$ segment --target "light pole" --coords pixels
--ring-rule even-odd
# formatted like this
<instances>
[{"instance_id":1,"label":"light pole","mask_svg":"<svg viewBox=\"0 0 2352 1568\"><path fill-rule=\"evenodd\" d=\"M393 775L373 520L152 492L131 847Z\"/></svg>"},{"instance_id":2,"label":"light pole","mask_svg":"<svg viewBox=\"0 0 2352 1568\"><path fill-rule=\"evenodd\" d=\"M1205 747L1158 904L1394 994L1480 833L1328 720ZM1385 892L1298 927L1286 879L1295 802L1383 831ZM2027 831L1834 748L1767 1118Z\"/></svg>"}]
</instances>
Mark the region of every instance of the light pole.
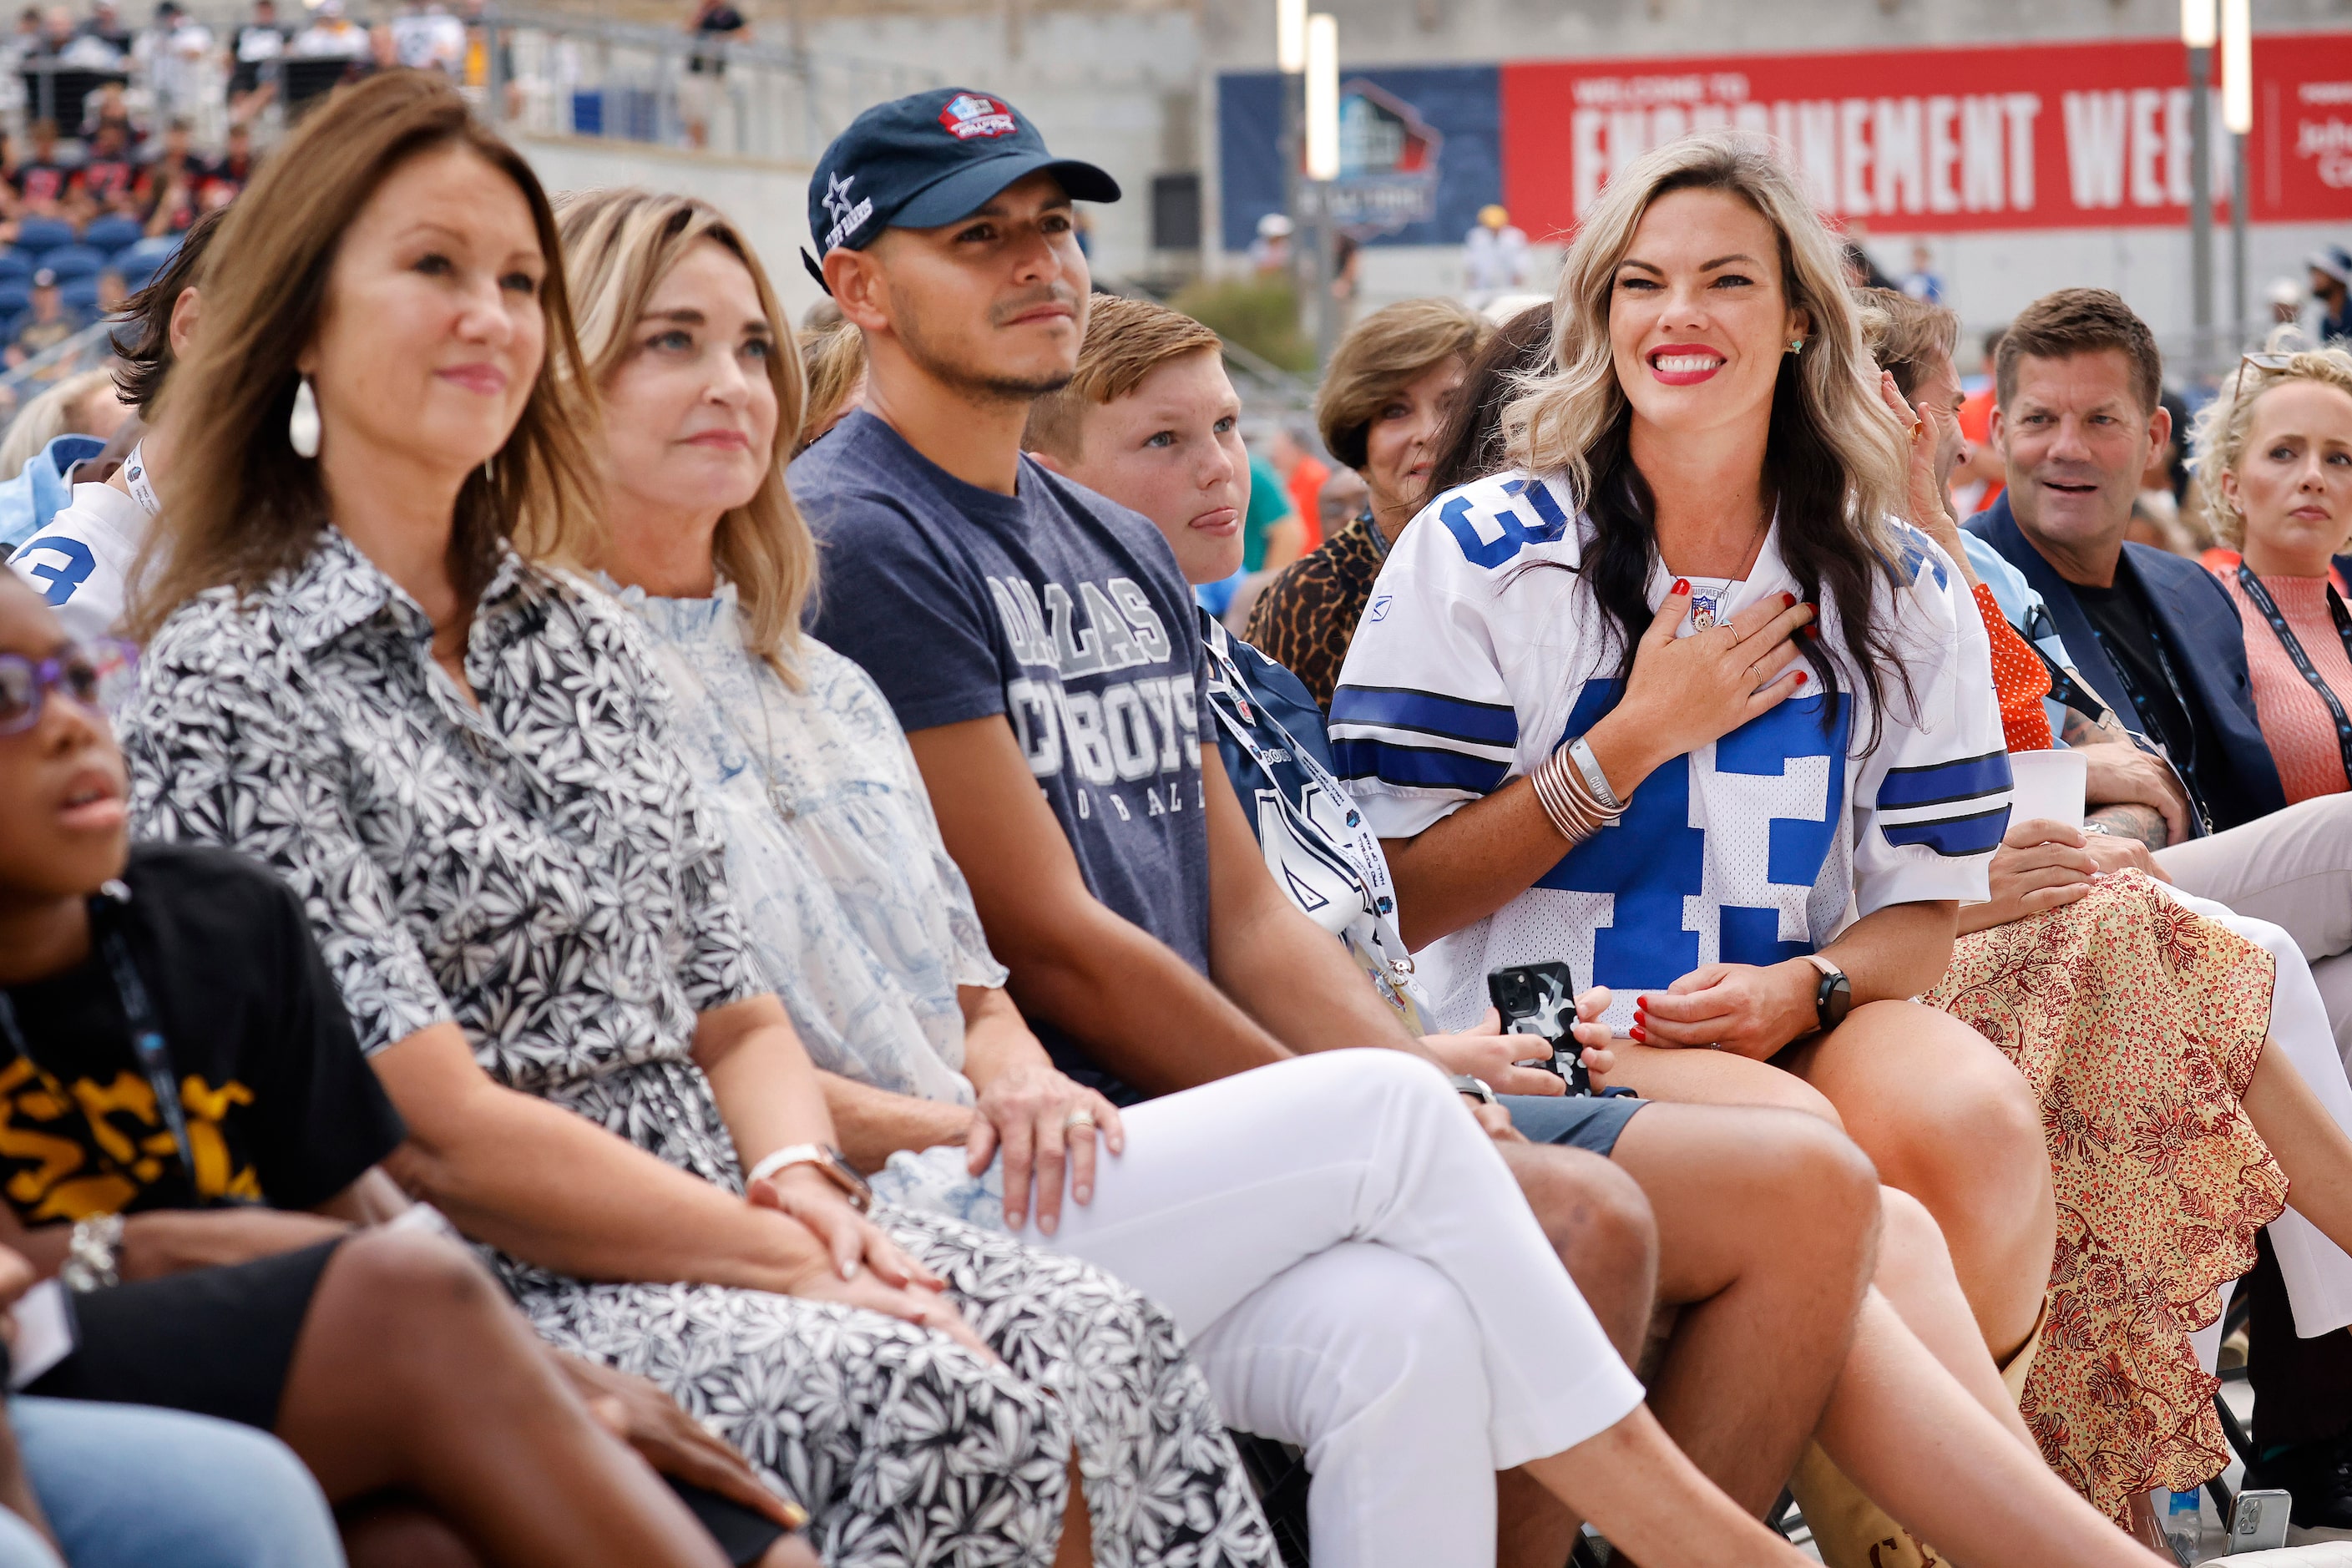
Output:
<instances>
[{"instance_id":1,"label":"light pole","mask_svg":"<svg viewBox=\"0 0 2352 1568\"><path fill-rule=\"evenodd\" d=\"M1307 27L1307 67L1304 84L1305 174L1315 188L1315 260L1316 319L1318 371L1330 359L1338 334L1338 312L1332 290L1336 240L1332 209L1332 184L1340 173L1337 20L1327 13L1310 16Z\"/></svg>"},{"instance_id":2,"label":"light pole","mask_svg":"<svg viewBox=\"0 0 2352 1568\"><path fill-rule=\"evenodd\" d=\"M2181 0L2181 34L2188 56L2191 146L2189 216L2193 336L2190 361L2193 372L2201 374L2209 370L2212 349L2211 136L2209 93L2211 52L2216 39L2215 0Z\"/></svg>"},{"instance_id":3,"label":"light pole","mask_svg":"<svg viewBox=\"0 0 2352 1568\"><path fill-rule=\"evenodd\" d=\"M1304 233L1300 169L1303 159L1304 79L1307 64L1307 0L1276 0L1276 51L1281 93L1280 155L1283 162L1283 210L1291 222L1293 235L1288 273L1293 289L1298 288L1302 274L1297 237Z\"/></svg>"},{"instance_id":4,"label":"light pole","mask_svg":"<svg viewBox=\"0 0 2352 1568\"><path fill-rule=\"evenodd\" d=\"M2249 331L2248 213L2252 198L2247 143L2252 126L2250 0L2221 0L2221 39L2223 120L2232 140L2232 184L2231 206L2235 349L2244 352Z\"/></svg>"}]
</instances>

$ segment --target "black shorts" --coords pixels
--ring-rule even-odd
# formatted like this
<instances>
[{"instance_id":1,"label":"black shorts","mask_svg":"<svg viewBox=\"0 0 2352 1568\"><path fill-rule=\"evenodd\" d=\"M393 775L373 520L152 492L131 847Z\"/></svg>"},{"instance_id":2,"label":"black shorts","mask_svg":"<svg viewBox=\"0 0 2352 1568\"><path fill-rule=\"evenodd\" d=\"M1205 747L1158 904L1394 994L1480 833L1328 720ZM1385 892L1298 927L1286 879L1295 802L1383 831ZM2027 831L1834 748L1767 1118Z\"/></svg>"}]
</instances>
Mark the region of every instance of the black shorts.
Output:
<instances>
[{"instance_id":1,"label":"black shorts","mask_svg":"<svg viewBox=\"0 0 2352 1568\"><path fill-rule=\"evenodd\" d=\"M336 1240L240 1265L200 1268L91 1291L71 1299L78 1329L76 1350L24 1392L53 1397L162 1406L226 1419L265 1430L273 1430L297 1340ZM751 1510L700 1488L672 1480L674 1489L733 1563L754 1563L785 1531Z\"/></svg>"},{"instance_id":2,"label":"black shorts","mask_svg":"<svg viewBox=\"0 0 2352 1568\"><path fill-rule=\"evenodd\" d=\"M664 1478L730 1563L740 1568L755 1563L788 1531L761 1514L717 1493L671 1477Z\"/></svg>"},{"instance_id":3,"label":"black shorts","mask_svg":"<svg viewBox=\"0 0 2352 1568\"><path fill-rule=\"evenodd\" d=\"M1532 1142L1574 1147L1609 1157L1625 1123L1649 1102L1622 1090L1596 1096L1497 1096L1498 1101L1509 1113L1515 1129Z\"/></svg>"},{"instance_id":4,"label":"black shorts","mask_svg":"<svg viewBox=\"0 0 2352 1568\"><path fill-rule=\"evenodd\" d=\"M340 1241L331 1241L245 1264L196 1269L90 1291L73 1298L78 1349L25 1390L44 1396L156 1405L223 1418L265 1430L274 1429L291 1356L321 1274Z\"/></svg>"}]
</instances>

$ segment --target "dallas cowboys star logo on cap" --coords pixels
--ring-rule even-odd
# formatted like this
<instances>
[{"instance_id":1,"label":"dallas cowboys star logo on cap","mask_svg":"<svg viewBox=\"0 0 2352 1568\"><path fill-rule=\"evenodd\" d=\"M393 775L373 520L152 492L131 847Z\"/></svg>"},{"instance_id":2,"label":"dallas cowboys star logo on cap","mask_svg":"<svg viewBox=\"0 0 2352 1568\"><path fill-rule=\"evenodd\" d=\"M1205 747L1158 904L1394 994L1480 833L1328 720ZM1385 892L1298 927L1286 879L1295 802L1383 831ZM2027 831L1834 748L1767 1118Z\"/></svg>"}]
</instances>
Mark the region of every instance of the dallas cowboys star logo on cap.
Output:
<instances>
[{"instance_id":1,"label":"dallas cowboys star logo on cap","mask_svg":"<svg viewBox=\"0 0 2352 1568\"><path fill-rule=\"evenodd\" d=\"M825 237L825 245L829 247L838 244L859 229L873 216L874 205L872 197L855 198L849 189L856 174L829 174L821 204L833 222Z\"/></svg>"},{"instance_id":2,"label":"dallas cowboys star logo on cap","mask_svg":"<svg viewBox=\"0 0 2352 1568\"><path fill-rule=\"evenodd\" d=\"M821 199L828 216L838 222L854 201L848 190L856 175L843 175L835 174L828 176L825 193Z\"/></svg>"}]
</instances>

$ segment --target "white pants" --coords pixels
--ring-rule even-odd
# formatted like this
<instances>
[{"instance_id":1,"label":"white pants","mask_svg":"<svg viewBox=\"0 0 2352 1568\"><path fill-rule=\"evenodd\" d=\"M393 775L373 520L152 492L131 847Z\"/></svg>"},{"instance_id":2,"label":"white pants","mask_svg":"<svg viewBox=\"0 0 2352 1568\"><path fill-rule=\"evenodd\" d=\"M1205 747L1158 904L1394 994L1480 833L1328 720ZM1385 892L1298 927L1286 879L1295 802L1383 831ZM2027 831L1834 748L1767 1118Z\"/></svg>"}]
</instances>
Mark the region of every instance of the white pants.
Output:
<instances>
[{"instance_id":1,"label":"white pants","mask_svg":"<svg viewBox=\"0 0 2352 1568\"><path fill-rule=\"evenodd\" d=\"M1161 1302L1182 1327L1229 1426L1303 1447L1313 1476L1308 1511L1317 1568L1492 1568L1496 1552L1495 1471L1571 1447L1624 1418L1643 1396L1557 1258L1503 1161L1437 1071L1401 1051L1319 1052L1126 1110L1127 1152L1102 1162L1090 1205L1065 1204L1059 1232L1046 1237L1029 1221L1015 1236L1099 1265Z\"/></svg>"},{"instance_id":2,"label":"white pants","mask_svg":"<svg viewBox=\"0 0 2352 1568\"><path fill-rule=\"evenodd\" d=\"M2341 1064L2352 1068L2352 793L2311 798L2239 827L2168 847L2153 857L2181 891L2285 930L2306 962L2329 1019Z\"/></svg>"},{"instance_id":3,"label":"white pants","mask_svg":"<svg viewBox=\"0 0 2352 1568\"><path fill-rule=\"evenodd\" d=\"M2307 1082L2324 1108L2338 1125L2352 1133L2352 1082L2348 1082L2320 991L2294 938L2281 925L2240 915L2220 903L2165 887L2171 898L2272 952L2276 962L2269 1047L2282 1051ZM2309 1338L2352 1323L2352 1258L2291 1206L2267 1230L2294 1314L2298 1336ZM2209 1372L2220 1346L2220 1321L2194 1338Z\"/></svg>"}]
</instances>

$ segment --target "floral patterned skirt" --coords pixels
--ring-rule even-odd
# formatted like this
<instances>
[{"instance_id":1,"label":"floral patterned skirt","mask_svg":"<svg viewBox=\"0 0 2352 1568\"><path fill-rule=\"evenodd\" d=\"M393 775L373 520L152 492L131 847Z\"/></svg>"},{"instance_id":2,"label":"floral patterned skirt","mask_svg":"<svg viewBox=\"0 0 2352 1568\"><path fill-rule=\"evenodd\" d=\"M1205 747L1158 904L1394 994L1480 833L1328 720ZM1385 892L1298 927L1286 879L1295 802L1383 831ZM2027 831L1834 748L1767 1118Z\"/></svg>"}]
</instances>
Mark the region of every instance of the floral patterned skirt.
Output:
<instances>
[{"instance_id":1,"label":"floral patterned skirt","mask_svg":"<svg viewBox=\"0 0 2352 1568\"><path fill-rule=\"evenodd\" d=\"M1202 1376L1187 1357L1175 1322L1151 1300L1092 1266L947 1218L878 1207L875 1217L897 1243L947 1280L949 1296L1003 1362L991 1366L944 1337L878 1314L824 1302L706 1285L588 1283L534 1273L518 1299L540 1333L559 1347L653 1380L811 1511L810 1542L828 1568L1047 1568L1063 1533L1069 1457L1076 1457L1092 1529L1094 1562L1105 1568L1280 1568L1271 1535Z\"/></svg>"},{"instance_id":2,"label":"floral patterned skirt","mask_svg":"<svg viewBox=\"0 0 2352 1568\"><path fill-rule=\"evenodd\" d=\"M2168 898L2147 879L2133 872L2105 881L2075 903L1960 938L1943 983L1922 999L1977 1028L2024 1073L2041 1102L2055 1183L2058 1226L2044 1339L2020 1405L2050 1465L2098 1509L2121 1521L2128 1496L2158 1488L2188 1490L2222 1469L2229 1457L2210 1401L2218 1383L2200 1368L2188 1337L2219 1316L2218 1287L2252 1266L2256 1231L2284 1210L2287 1182L2240 1106L2267 1037L2274 962L2263 950Z\"/></svg>"}]
</instances>

